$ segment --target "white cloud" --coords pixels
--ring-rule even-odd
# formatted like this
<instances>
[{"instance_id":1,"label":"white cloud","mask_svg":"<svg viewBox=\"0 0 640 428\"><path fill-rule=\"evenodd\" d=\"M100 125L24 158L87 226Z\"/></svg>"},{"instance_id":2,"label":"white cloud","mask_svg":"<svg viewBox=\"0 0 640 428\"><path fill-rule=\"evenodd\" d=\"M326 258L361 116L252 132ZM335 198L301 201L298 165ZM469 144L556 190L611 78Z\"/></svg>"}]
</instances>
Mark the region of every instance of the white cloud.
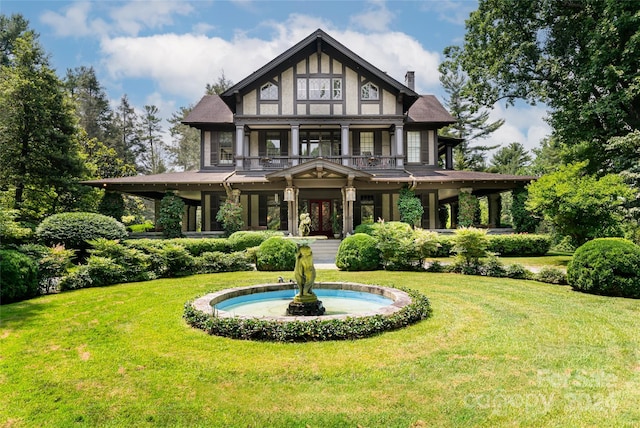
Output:
<instances>
[{"instance_id":1,"label":"white cloud","mask_svg":"<svg viewBox=\"0 0 640 428\"><path fill-rule=\"evenodd\" d=\"M466 20L471 12L477 9L477 1L462 0L441 0L437 1L426 1L421 4L423 11L430 12L437 12L439 20L458 25L464 25Z\"/></svg>"},{"instance_id":2,"label":"white cloud","mask_svg":"<svg viewBox=\"0 0 640 428\"><path fill-rule=\"evenodd\" d=\"M40 20L51 27L56 35L62 37L75 37L90 36L103 31L106 25L102 19L91 20L88 18L91 11L92 4L88 2L77 2L68 7L62 14L51 11L46 11L41 15Z\"/></svg>"},{"instance_id":3,"label":"white cloud","mask_svg":"<svg viewBox=\"0 0 640 428\"><path fill-rule=\"evenodd\" d=\"M108 14L110 20L91 17L93 10L93 2L74 2L62 13L47 11L42 14L40 19L44 23L51 26L57 36L64 37L83 37L88 36L101 37L117 34L124 34L135 36L145 29L156 29L173 24L173 16L178 15L187 15L193 12L193 8L188 2L178 1L133 1L118 7L111 8ZM96 14L102 12L96 10Z\"/></svg>"},{"instance_id":4,"label":"white cloud","mask_svg":"<svg viewBox=\"0 0 640 428\"><path fill-rule=\"evenodd\" d=\"M318 28L323 28L332 36L363 58L401 82L407 70L414 70L416 74L416 89L421 92L439 86L437 69L440 59L439 53L427 51L418 41L403 33L395 32L368 34L351 31L332 30L331 25L324 21L310 16L293 14L283 23L268 22L263 25L275 31L271 39L259 39L238 31L231 40L192 34L161 34L145 37L129 37L105 38L102 42L103 64L113 78L150 78L158 84L161 90L196 100L202 95L206 84L216 81L223 69L227 78L237 83L310 34Z\"/></svg>"},{"instance_id":5,"label":"white cloud","mask_svg":"<svg viewBox=\"0 0 640 428\"><path fill-rule=\"evenodd\" d=\"M132 35L137 35L144 29L156 29L173 23L173 15L188 15L193 11L193 7L187 2L179 1L154 1L150 2L144 1L132 1L124 6L111 10L110 15L113 20L113 24L114 29L121 33Z\"/></svg>"},{"instance_id":6,"label":"white cloud","mask_svg":"<svg viewBox=\"0 0 640 428\"><path fill-rule=\"evenodd\" d=\"M501 105L496 104L490 114L490 121L495 121L499 119L505 119L505 124L490 136L483 144L499 144L504 147L513 142L519 142L528 150L539 147L541 140L551 134L551 127L544 121L548 111L542 106L532 106L521 103L506 108Z\"/></svg>"},{"instance_id":7,"label":"white cloud","mask_svg":"<svg viewBox=\"0 0 640 428\"><path fill-rule=\"evenodd\" d=\"M394 20L395 14L388 9L384 1L380 0L370 0L368 9L360 14L352 16L350 19L350 25L354 27L369 31L380 32L388 31L390 23Z\"/></svg>"}]
</instances>

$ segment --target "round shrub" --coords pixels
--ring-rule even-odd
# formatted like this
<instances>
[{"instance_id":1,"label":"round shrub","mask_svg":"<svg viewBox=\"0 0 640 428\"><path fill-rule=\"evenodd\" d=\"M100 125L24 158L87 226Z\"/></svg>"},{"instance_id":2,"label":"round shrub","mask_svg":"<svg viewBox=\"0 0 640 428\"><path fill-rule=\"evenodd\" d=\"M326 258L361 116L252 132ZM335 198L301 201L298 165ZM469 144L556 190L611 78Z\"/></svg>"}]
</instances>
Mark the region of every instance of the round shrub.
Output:
<instances>
[{"instance_id":1,"label":"round shrub","mask_svg":"<svg viewBox=\"0 0 640 428\"><path fill-rule=\"evenodd\" d=\"M297 246L293 241L281 237L275 236L264 241L259 247L256 253L256 268L260 271L290 271L294 269L296 256Z\"/></svg>"},{"instance_id":2,"label":"round shrub","mask_svg":"<svg viewBox=\"0 0 640 428\"><path fill-rule=\"evenodd\" d=\"M640 247L625 239L619 238L600 238L587 242L576 250L567 270L567 281L574 289L585 292L602 295L623 297L640 298Z\"/></svg>"},{"instance_id":3,"label":"round shrub","mask_svg":"<svg viewBox=\"0 0 640 428\"><path fill-rule=\"evenodd\" d=\"M53 215L43 220L36 230L36 237L44 244L48 246L53 246L59 244L64 245L68 249L75 249L84 250L88 249L90 245L87 241L103 238L111 240L118 240L126 237L127 233L124 225L111 217L95 213L79 212L63 213Z\"/></svg>"},{"instance_id":4,"label":"round shrub","mask_svg":"<svg viewBox=\"0 0 640 428\"><path fill-rule=\"evenodd\" d=\"M339 269L349 271L356 271L375 270L379 268L381 264L380 252L377 248L377 240L368 234L362 233L357 233L353 235L346 237L340 244L336 257L336 265Z\"/></svg>"},{"instance_id":5,"label":"round shrub","mask_svg":"<svg viewBox=\"0 0 640 428\"><path fill-rule=\"evenodd\" d=\"M38 295L38 272L37 263L28 256L15 250L0 250L0 279L1 283L0 290L0 301L2 304L14 302L32 297Z\"/></svg>"},{"instance_id":6,"label":"round shrub","mask_svg":"<svg viewBox=\"0 0 640 428\"><path fill-rule=\"evenodd\" d=\"M273 236L273 232L259 231L237 231L229 236L228 241L230 248L234 251L241 251L245 250L249 248L258 246L270 237Z\"/></svg>"}]
</instances>

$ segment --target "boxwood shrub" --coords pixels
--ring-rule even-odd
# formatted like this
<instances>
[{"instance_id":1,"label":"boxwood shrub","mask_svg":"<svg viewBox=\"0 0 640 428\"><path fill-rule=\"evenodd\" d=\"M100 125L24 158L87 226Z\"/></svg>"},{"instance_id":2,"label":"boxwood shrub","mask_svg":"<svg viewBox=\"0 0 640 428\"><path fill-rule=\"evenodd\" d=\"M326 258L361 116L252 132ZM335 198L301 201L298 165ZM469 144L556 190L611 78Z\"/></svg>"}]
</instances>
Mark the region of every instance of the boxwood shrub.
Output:
<instances>
[{"instance_id":1,"label":"boxwood shrub","mask_svg":"<svg viewBox=\"0 0 640 428\"><path fill-rule=\"evenodd\" d=\"M4 304L18 301L33 297L38 294L38 271L37 262L30 257L16 250L0 250L0 278L2 285L0 288L0 303Z\"/></svg>"},{"instance_id":2,"label":"boxwood shrub","mask_svg":"<svg viewBox=\"0 0 640 428\"><path fill-rule=\"evenodd\" d=\"M256 268L260 271L289 271L294 270L297 247L293 241L279 236L274 236L264 241L259 247L256 253Z\"/></svg>"},{"instance_id":3,"label":"boxwood shrub","mask_svg":"<svg viewBox=\"0 0 640 428\"><path fill-rule=\"evenodd\" d=\"M170 243L182 246L193 256L199 256L203 253L208 252L223 252L227 253L230 252L230 244L227 238L173 238L175 239L165 240L164 243Z\"/></svg>"},{"instance_id":4,"label":"boxwood shrub","mask_svg":"<svg viewBox=\"0 0 640 428\"><path fill-rule=\"evenodd\" d=\"M126 237L127 233L124 225L111 217L95 213L79 212L64 213L56 214L44 219L36 229L36 236L39 241L48 246L53 246L59 244L64 245L68 249L76 249L84 251L89 248L88 241L100 238L104 238L112 240L122 239Z\"/></svg>"},{"instance_id":5,"label":"boxwood shrub","mask_svg":"<svg viewBox=\"0 0 640 428\"><path fill-rule=\"evenodd\" d=\"M249 257L249 256L245 251L241 252L225 253L217 251L215 252L205 252L195 259L198 273L213 273L224 272L243 271L254 270Z\"/></svg>"},{"instance_id":6,"label":"boxwood shrub","mask_svg":"<svg viewBox=\"0 0 640 428\"><path fill-rule=\"evenodd\" d=\"M271 237L277 235L281 236L281 233L272 231L238 231L229 236L228 240L231 251L242 251L252 247L258 246Z\"/></svg>"},{"instance_id":7,"label":"boxwood shrub","mask_svg":"<svg viewBox=\"0 0 640 428\"><path fill-rule=\"evenodd\" d=\"M548 252L552 244L552 240L550 236L546 235L528 234L509 234L505 235L488 235L488 245L487 250L501 256L543 256Z\"/></svg>"},{"instance_id":8,"label":"boxwood shrub","mask_svg":"<svg viewBox=\"0 0 640 428\"><path fill-rule=\"evenodd\" d=\"M377 247L377 240L373 237L364 233L357 233L343 239L336 255L336 265L340 270L353 271L363 271L380 269L381 261L380 252Z\"/></svg>"},{"instance_id":9,"label":"boxwood shrub","mask_svg":"<svg viewBox=\"0 0 640 428\"><path fill-rule=\"evenodd\" d=\"M567 273L567 281L574 289L585 292L602 295L623 297L640 298L640 247L629 240L618 238L600 238L588 242L578 248L568 266Z\"/></svg>"}]
</instances>

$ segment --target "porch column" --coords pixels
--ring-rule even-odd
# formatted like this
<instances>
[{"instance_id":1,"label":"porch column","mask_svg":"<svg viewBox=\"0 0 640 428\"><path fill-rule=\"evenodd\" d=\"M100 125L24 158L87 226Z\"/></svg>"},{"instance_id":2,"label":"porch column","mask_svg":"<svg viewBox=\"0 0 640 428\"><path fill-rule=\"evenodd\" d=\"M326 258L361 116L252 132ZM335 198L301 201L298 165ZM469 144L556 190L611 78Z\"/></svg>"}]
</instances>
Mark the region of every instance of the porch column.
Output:
<instances>
[{"instance_id":1,"label":"porch column","mask_svg":"<svg viewBox=\"0 0 640 428\"><path fill-rule=\"evenodd\" d=\"M343 232L345 236L348 234L352 234L354 229L353 224L353 217L354 204L356 197L356 191L355 187L349 186L342 189L343 209Z\"/></svg>"},{"instance_id":2,"label":"porch column","mask_svg":"<svg viewBox=\"0 0 640 428\"><path fill-rule=\"evenodd\" d=\"M293 236L298 236L298 189L291 186L285 187L284 195L284 199L287 203L288 223L288 230L289 234Z\"/></svg>"},{"instance_id":3,"label":"porch column","mask_svg":"<svg viewBox=\"0 0 640 428\"><path fill-rule=\"evenodd\" d=\"M243 170L243 159L245 155L244 151L245 141L244 125L237 125L236 128L236 170Z\"/></svg>"},{"instance_id":4,"label":"porch column","mask_svg":"<svg viewBox=\"0 0 640 428\"><path fill-rule=\"evenodd\" d=\"M489 227L495 228L500 226L501 204L501 195L498 193L488 194L488 219Z\"/></svg>"},{"instance_id":5,"label":"porch column","mask_svg":"<svg viewBox=\"0 0 640 428\"><path fill-rule=\"evenodd\" d=\"M299 161L298 156L299 158L299 125L291 125L291 150L290 152L292 157L292 161L291 165L298 165Z\"/></svg>"},{"instance_id":6,"label":"porch column","mask_svg":"<svg viewBox=\"0 0 640 428\"><path fill-rule=\"evenodd\" d=\"M397 168L403 168L404 164L404 142L403 140L404 136L403 129L403 125L399 124L401 125L396 125L395 130L395 137L396 143L395 148L396 162Z\"/></svg>"},{"instance_id":7,"label":"porch column","mask_svg":"<svg viewBox=\"0 0 640 428\"><path fill-rule=\"evenodd\" d=\"M450 216L451 229L456 229L458 224L459 206L458 202L452 202L448 205L450 205Z\"/></svg>"},{"instance_id":8,"label":"porch column","mask_svg":"<svg viewBox=\"0 0 640 428\"><path fill-rule=\"evenodd\" d=\"M349 125L348 124L344 125L341 125L341 147L342 161L342 165L349 166L349 160L351 154L349 150Z\"/></svg>"}]
</instances>

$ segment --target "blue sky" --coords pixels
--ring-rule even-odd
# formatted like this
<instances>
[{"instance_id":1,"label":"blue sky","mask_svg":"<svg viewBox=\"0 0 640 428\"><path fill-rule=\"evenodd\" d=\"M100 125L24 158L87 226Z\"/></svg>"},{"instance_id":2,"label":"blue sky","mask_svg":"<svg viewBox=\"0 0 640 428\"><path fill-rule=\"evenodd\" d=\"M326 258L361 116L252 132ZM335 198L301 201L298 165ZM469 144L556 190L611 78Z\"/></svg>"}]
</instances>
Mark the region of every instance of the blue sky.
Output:
<instances>
[{"instance_id":1,"label":"blue sky","mask_svg":"<svg viewBox=\"0 0 640 428\"><path fill-rule=\"evenodd\" d=\"M476 0L374 1L347 0L337 1L198 0L194 1L114 1L0 0L0 13L7 15L19 13L29 20L31 28L40 34L40 41L51 57L51 64L62 77L67 68L92 65L114 106L125 92L139 111L146 104L155 104L164 118L168 118L182 106L194 105L203 95L206 83L214 83L222 73L231 81L238 82L318 28L322 29L359 55L402 83L407 69L416 71L416 92L436 95L443 102L446 95L439 84L437 69L444 47L461 43L465 33L464 20L477 6ZM507 123L491 137L490 143L520 142L531 150L550 131L544 120L544 107L518 104L507 109L504 105L495 105L491 119L505 118Z\"/></svg>"}]
</instances>

